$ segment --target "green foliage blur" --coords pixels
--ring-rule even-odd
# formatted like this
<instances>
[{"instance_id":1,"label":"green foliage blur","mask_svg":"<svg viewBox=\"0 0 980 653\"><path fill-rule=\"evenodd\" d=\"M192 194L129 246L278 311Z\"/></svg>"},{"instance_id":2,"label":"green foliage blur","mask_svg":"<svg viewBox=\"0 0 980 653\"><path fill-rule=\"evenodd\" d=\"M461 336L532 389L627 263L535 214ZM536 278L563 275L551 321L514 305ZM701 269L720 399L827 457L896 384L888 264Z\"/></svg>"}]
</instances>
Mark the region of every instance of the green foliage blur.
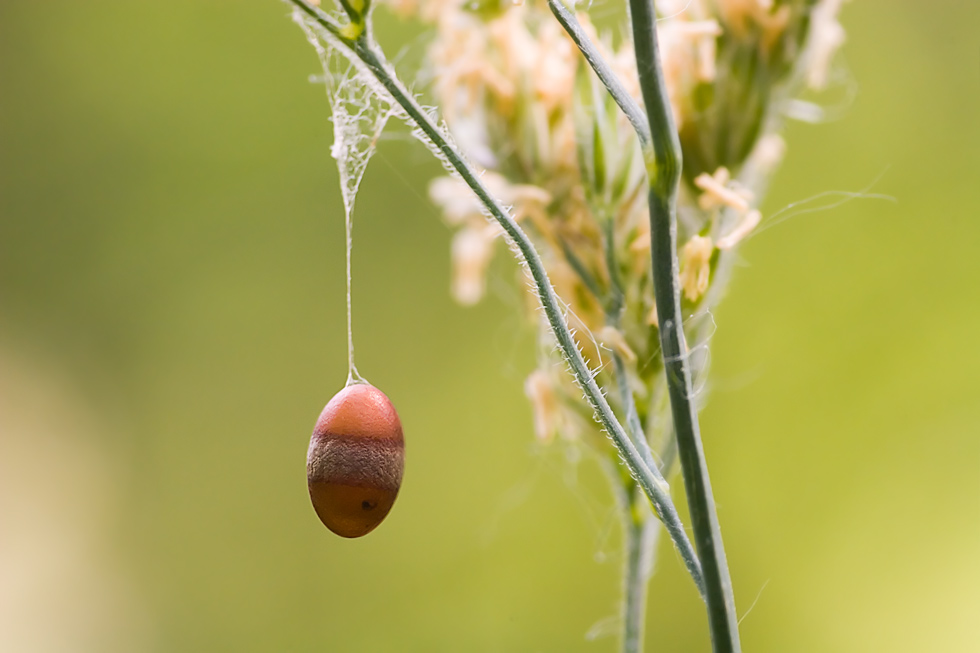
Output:
<instances>
[{"instance_id":1,"label":"green foliage blur","mask_svg":"<svg viewBox=\"0 0 980 653\"><path fill-rule=\"evenodd\" d=\"M214 651L449 652L614 651L621 557L612 500L593 461L571 461L535 444L521 383L533 364L534 345L512 263L494 269L489 302L464 310L449 300L449 234L425 196L426 181L441 171L423 147L397 134L383 143L365 178L354 216L354 326L358 368L399 407L407 437L407 471L401 495L386 523L362 540L344 541L325 530L308 505L304 457L315 417L346 378L343 221L324 89L306 80L320 68L314 54L280 2L197 0L150 2L0 2L0 652ZM763 208L765 216L821 192L870 190L897 200L860 199L790 220L751 239L718 321L703 432L742 621L746 652L980 652L980 154L980 3L861 0L843 7L848 39L842 58L860 89L833 123L790 126L788 157ZM677 557L663 541L648 610L648 651L709 651L704 611ZM380 9L377 37L391 54L420 44Z\"/></svg>"}]
</instances>

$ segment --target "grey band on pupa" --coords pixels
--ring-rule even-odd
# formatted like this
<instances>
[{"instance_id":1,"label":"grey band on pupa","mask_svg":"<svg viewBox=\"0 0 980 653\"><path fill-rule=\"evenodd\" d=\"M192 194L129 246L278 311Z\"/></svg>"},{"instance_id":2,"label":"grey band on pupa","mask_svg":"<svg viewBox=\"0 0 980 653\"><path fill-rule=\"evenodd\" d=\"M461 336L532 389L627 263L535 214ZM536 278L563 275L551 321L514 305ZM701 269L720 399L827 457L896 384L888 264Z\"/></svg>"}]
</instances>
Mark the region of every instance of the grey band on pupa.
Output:
<instances>
[{"instance_id":1,"label":"grey band on pupa","mask_svg":"<svg viewBox=\"0 0 980 653\"><path fill-rule=\"evenodd\" d=\"M388 438L377 438L359 437L331 434L324 434L313 437L308 454L308 482L327 482L345 485L374 487L397 492L401 483L404 465L404 442Z\"/></svg>"}]
</instances>

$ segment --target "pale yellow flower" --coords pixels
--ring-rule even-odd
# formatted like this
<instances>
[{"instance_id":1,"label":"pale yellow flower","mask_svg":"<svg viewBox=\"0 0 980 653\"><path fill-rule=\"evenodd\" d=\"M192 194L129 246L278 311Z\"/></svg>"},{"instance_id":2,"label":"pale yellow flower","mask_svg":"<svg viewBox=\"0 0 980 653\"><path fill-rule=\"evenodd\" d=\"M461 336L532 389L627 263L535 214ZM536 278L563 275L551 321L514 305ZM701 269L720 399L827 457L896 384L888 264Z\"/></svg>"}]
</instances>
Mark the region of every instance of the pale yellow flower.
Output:
<instances>
[{"instance_id":1,"label":"pale yellow flower","mask_svg":"<svg viewBox=\"0 0 980 653\"><path fill-rule=\"evenodd\" d=\"M452 242L451 255L453 270L451 292L454 299L462 305L473 305L481 300L486 291L486 271L493 254L494 234L489 228L477 228L465 227L456 232Z\"/></svg>"},{"instance_id":2,"label":"pale yellow flower","mask_svg":"<svg viewBox=\"0 0 980 653\"><path fill-rule=\"evenodd\" d=\"M544 370L536 370L527 377L524 386L524 391L532 406L535 436L542 442L548 442L552 440L558 429L559 417L559 408L558 403L548 375Z\"/></svg>"},{"instance_id":3,"label":"pale yellow flower","mask_svg":"<svg viewBox=\"0 0 980 653\"><path fill-rule=\"evenodd\" d=\"M697 301L704 293L708 287L710 276L710 261L714 248L710 237L694 236L683 248L681 255L680 281L685 297L692 302Z\"/></svg>"},{"instance_id":4,"label":"pale yellow flower","mask_svg":"<svg viewBox=\"0 0 980 653\"><path fill-rule=\"evenodd\" d=\"M598 341L603 345L608 347L622 356L629 362L634 362L637 357L635 353L630 347L625 337L621 331L610 325L606 325L599 330L596 334Z\"/></svg>"},{"instance_id":5,"label":"pale yellow flower","mask_svg":"<svg viewBox=\"0 0 980 653\"><path fill-rule=\"evenodd\" d=\"M698 200L699 206L706 211L725 206L733 209L742 214L749 210L749 203L752 198L751 192L744 188L734 187L729 171L721 166L713 175L702 173L695 178L694 183L703 193Z\"/></svg>"},{"instance_id":6,"label":"pale yellow flower","mask_svg":"<svg viewBox=\"0 0 980 653\"><path fill-rule=\"evenodd\" d=\"M784 157L786 148L785 140L778 134L772 132L761 137L756 145L752 154L752 158L755 164L764 172L771 172L777 167Z\"/></svg>"},{"instance_id":7,"label":"pale yellow flower","mask_svg":"<svg viewBox=\"0 0 980 653\"><path fill-rule=\"evenodd\" d=\"M826 86L829 76L830 65L834 55L845 40L845 31L838 21L837 17L844 0L823 0L813 10L811 15L810 58L807 76L807 83L813 90L822 90Z\"/></svg>"},{"instance_id":8,"label":"pale yellow flower","mask_svg":"<svg viewBox=\"0 0 980 653\"><path fill-rule=\"evenodd\" d=\"M716 247L721 250L728 250L733 248L747 236L761 221L761 213L757 210L751 210L744 214L731 232L717 241Z\"/></svg>"},{"instance_id":9,"label":"pale yellow flower","mask_svg":"<svg viewBox=\"0 0 980 653\"><path fill-rule=\"evenodd\" d=\"M791 14L789 6L785 4L773 11L774 5L773 0L720 0L719 9L727 24L737 31L740 37L747 36L751 25L754 24L761 28L763 35L762 44L766 49L770 48L784 31L788 23Z\"/></svg>"}]
</instances>

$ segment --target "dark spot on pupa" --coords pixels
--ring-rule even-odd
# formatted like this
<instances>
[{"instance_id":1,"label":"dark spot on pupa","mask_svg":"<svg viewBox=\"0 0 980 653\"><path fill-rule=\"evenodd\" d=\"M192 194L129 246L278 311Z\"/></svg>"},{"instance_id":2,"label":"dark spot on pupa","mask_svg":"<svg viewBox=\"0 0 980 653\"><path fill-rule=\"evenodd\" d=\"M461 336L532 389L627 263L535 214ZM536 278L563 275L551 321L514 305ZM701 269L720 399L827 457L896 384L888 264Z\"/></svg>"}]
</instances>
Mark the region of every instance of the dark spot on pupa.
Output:
<instances>
[{"instance_id":1,"label":"dark spot on pupa","mask_svg":"<svg viewBox=\"0 0 980 653\"><path fill-rule=\"evenodd\" d=\"M367 500L363 500L365 501L362 501L362 509L366 511L374 509L376 507L376 503Z\"/></svg>"}]
</instances>

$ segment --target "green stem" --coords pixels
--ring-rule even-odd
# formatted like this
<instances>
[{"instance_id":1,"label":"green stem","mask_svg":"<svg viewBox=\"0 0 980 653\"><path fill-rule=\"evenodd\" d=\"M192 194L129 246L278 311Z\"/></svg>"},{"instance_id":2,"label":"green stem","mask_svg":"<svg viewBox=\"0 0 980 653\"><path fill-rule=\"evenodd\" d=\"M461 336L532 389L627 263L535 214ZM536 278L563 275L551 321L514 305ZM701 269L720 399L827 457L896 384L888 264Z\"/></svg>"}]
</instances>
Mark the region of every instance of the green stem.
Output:
<instances>
[{"instance_id":1,"label":"green stem","mask_svg":"<svg viewBox=\"0 0 980 653\"><path fill-rule=\"evenodd\" d=\"M626 418L627 426L633 437L635 443L645 462L658 477L663 478L660 468L656 463L646 437L646 433L640 420L632 391L629 385L626 369L621 356L613 351L612 355L615 371L616 381L619 388Z\"/></svg>"},{"instance_id":2,"label":"green stem","mask_svg":"<svg viewBox=\"0 0 980 653\"><path fill-rule=\"evenodd\" d=\"M566 7L561 0L548 0L549 7L556 18L582 53L586 60L633 126L644 150L648 148L651 142L651 136L646 117L638 104L602 57L597 48L576 18L575 14Z\"/></svg>"},{"instance_id":3,"label":"green stem","mask_svg":"<svg viewBox=\"0 0 980 653\"><path fill-rule=\"evenodd\" d=\"M564 238L558 236L557 240L567 261L589 291L598 301L602 302L603 293L594 275L588 269Z\"/></svg>"},{"instance_id":4,"label":"green stem","mask_svg":"<svg viewBox=\"0 0 980 653\"><path fill-rule=\"evenodd\" d=\"M619 323L625 304L625 298L622 282L620 278L619 269L615 254L615 223L613 218L609 216L604 216L601 221L603 236L603 247L610 280L610 299L605 303L607 315L611 316L615 321L614 326L619 327Z\"/></svg>"},{"instance_id":5,"label":"green stem","mask_svg":"<svg viewBox=\"0 0 980 653\"><path fill-rule=\"evenodd\" d=\"M669 493L669 485L645 464L640 454L615 416L584 359L565 321L563 310L538 253L525 233L485 186L476 172L448 140L432 119L389 69L384 57L363 35L353 40L344 37L327 15L304 0L288 0L311 17L372 74L413 122L434 148L463 179L514 243L527 266L555 338L587 400L595 411L597 420L607 432L630 472L661 517L699 591L704 597L704 584L700 563L680 520Z\"/></svg>"},{"instance_id":6,"label":"green stem","mask_svg":"<svg viewBox=\"0 0 980 653\"><path fill-rule=\"evenodd\" d=\"M664 83L657 45L656 16L653 0L630 0L634 45L641 87L653 138L653 148L646 161L649 185L648 196L651 226L651 250L656 304L660 325L660 337L678 447L697 549L704 571L709 626L715 653L736 653L741 650L731 581L700 436L681 315L676 246L676 202L681 170L681 150Z\"/></svg>"},{"instance_id":7,"label":"green stem","mask_svg":"<svg viewBox=\"0 0 980 653\"><path fill-rule=\"evenodd\" d=\"M678 449L676 436L671 431L662 448L659 455L661 461L660 470L665 479L671 475L673 464L677 456Z\"/></svg>"},{"instance_id":8,"label":"green stem","mask_svg":"<svg viewBox=\"0 0 980 653\"><path fill-rule=\"evenodd\" d=\"M647 595L654 554L659 533L659 526L637 502L633 492L630 493L629 509L624 522L626 556L624 597L623 632L622 649L624 653L640 653L643 649L643 637L645 621Z\"/></svg>"}]
</instances>

